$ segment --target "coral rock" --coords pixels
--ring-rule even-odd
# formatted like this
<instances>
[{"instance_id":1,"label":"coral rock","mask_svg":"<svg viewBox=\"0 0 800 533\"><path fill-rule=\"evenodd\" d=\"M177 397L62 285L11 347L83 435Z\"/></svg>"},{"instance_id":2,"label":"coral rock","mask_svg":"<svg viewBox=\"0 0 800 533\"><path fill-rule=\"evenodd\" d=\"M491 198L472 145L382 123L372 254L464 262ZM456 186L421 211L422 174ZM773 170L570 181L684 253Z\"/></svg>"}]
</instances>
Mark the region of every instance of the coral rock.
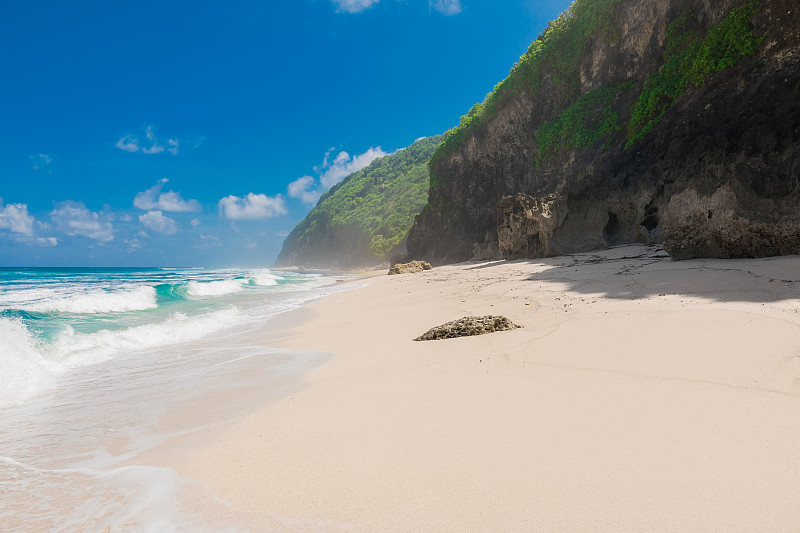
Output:
<instances>
[{"instance_id":1,"label":"coral rock","mask_svg":"<svg viewBox=\"0 0 800 533\"><path fill-rule=\"evenodd\" d=\"M419 337L414 341L436 340L459 337L481 335L501 331L516 329L520 327L512 323L506 316L489 316L479 317L465 317L459 320L450 322L431 329Z\"/></svg>"},{"instance_id":2,"label":"coral rock","mask_svg":"<svg viewBox=\"0 0 800 533\"><path fill-rule=\"evenodd\" d=\"M426 270L431 270L432 266L428 263L424 261L412 261L408 263L398 264L395 265L389 270L388 275L402 274L411 273L415 273L420 272Z\"/></svg>"}]
</instances>

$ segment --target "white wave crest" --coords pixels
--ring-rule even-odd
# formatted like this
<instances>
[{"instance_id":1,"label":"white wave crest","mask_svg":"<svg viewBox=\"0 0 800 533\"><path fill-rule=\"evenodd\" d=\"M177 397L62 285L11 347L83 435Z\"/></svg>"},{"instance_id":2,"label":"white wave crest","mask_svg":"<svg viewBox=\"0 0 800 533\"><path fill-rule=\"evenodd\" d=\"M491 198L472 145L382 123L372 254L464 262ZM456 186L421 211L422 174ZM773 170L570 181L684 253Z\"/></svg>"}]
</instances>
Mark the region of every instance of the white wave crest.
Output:
<instances>
[{"instance_id":1,"label":"white wave crest","mask_svg":"<svg viewBox=\"0 0 800 533\"><path fill-rule=\"evenodd\" d=\"M249 281L245 279L228 279L224 280L212 281L204 282L191 280L187 285L187 294L194 297L217 296L239 292L244 289L244 285Z\"/></svg>"},{"instance_id":2,"label":"white wave crest","mask_svg":"<svg viewBox=\"0 0 800 533\"><path fill-rule=\"evenodd\" d=\"M279 280L284 279L274 274L268 269L263 270L251 272L251 279L255 285L267 287L268 286L273 286L277 285Z\"/></svg>"},{"instance_id":3,"label":"white wave crest","mask_svg":"<svg viewBox=\"0 0 800 533\"><path fill-rule=\"evenodd\" d=\"M102 330L89 334L77 333L69 326L46 351L65 360L69 367L80 366L106 359L117 353L147 350L152 348L177 344L201 338L220 330L235 325L242 315L236 307L191 317L179 312L174 312L163 322L131 327L119 330Z\"/></svg>"},{"instance_id":4,"label":"white wave crest","mask_svg":"<svg viewBox=\"0 0 800 533\"><path fill-rule=\"evenodd\" d=\"M47 387L52 381L54 376L61 370L61 366L55 361L48 360L38 351L36 339L19 319L0 318L0 360L3 370L0 374L0 405L18 403L23 401L37 391Z\"/></svg>"},{"instance_id":5,"label":"white wave crest","mask_svg":"<svg viewBox=\"0 0 800 533\"><path fill-rule=\"evenodd\" d=\"M82 314L137 311L157 308L155 287L149 286L141 286L133 288L110 291L96 290L28 304L21 306L22 310L37 312L56 312Z\"/></svg>"},{"instance_id":6,"label":"white wave crest","mask_svg":"<svg viewBox=\"0 0 800 533\"><path fill-rule=\"evenodd\" d=\"M162 322L142 325L119 330L102 330L92 333L76 333L70 326L51 344L42 347L19 319L0 318L0 363L4 366L0 375L0 405L20 403L35 393L47 388L58 375L69 369L82 367L104 361L122 353L128 353L187 342L204 337L237 324L243 316L236 307L191 317L175 312Z\"/></svg>"}]
</instances>

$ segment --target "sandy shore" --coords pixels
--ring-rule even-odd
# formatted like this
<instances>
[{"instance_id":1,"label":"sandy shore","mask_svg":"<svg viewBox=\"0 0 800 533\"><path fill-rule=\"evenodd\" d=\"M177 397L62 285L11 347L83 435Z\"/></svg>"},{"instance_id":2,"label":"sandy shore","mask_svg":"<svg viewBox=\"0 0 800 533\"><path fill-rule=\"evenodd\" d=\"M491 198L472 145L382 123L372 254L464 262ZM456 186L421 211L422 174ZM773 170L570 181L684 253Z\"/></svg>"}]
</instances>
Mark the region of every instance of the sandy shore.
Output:
<instances>
[{"instance_id":1,"label":"sandy shore","mask_svg":"<svg viewBox=\"0 0 800 533\"><path fill-rule=\"evenodd\" d=\"M434 531L799 531L800 519L800 257L729 261L711 260L672 262L659 249L630 246L594 253L543 260L455 265L419 274L370 278L366 287L332 296L294 314L298 324L264 343L297 350L331 351L338 355L307 377L308 386L243 420L206 443L163 460L183 475L195 478L257 525L285 530ZM523 329L476 337L427 342L411 340L431 327L466 315L505 314Z\"/></svg>"}]
</instances>

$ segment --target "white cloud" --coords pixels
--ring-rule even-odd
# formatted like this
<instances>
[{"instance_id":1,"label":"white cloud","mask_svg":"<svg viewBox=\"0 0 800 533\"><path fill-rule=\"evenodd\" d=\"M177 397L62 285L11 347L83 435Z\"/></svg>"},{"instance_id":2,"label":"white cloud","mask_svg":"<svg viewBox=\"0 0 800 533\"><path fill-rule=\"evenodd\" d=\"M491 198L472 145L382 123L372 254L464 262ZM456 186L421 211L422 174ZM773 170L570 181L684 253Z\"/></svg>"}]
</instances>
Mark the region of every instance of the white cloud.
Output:
<instances>
[{"instance_id":1,"label":"white cloud","mask_svg":"<svg viewBox=\"0 0 800 533\"><path fill-rule=\"evenodd\" d=\"M173 235L178 232L179 228L177 222L171 218L163 215L161 211L156 210L140 215L139 218L140 223L151 230L164 235Z\"/></svg>"},{"instance_id":2,"label":"white cloud","mask_svg":"<svg viewBox=\"0 0 800 533\"><path fill-rule=\"evenodd\" d=\"M90 238L99 242L112 242L114 237L111 220L112 216L104 212L95 212L88 210L82 203L69 201L60 203L57 208L50 212L50 216L57 229L71 236L81 236Z\"/></svg>"},{"instance_id":3,"label":"white cloud","mask_svg":"<svg viewBox=\"0 0 800 533\"><path fill-rule=\"evenodd\" d=\"M133 218L132 216L128 214L124 214L119 217L119 220L122 222L129 222L133 220Z\"/></svg>"},{"instance_id":4,"label":"white cloud","mask_svg":"<svg viewBox=\"0 0 800 533\"><path fill-rule=\"evenodd\" d=\"M336 12L355 13L363 12L379 2L381 0L331 0L336 7ZM456 15L462 11L461 0L429 0L429 7L447 16L452 15Z\"/></svg>"},{"instance_id":5,"label":"white cloud","mask_svg":"<svg viewBox=\"0 0 800 533\"><path fill-rule=\"evenodd\" d=\"M53 172L48 168L53 161L52 157L46 154L38 154L29 156L32 166L33 170L45 170L49 173Z\"/></svg>"},{"instance_id":6,"label":"white cloud","mask_svg":"<svg viewBox=\"0 0 800 533\"><path fill-rule=\"evenodd\" d=\"M118 140L115 146L120 149L124 151L131 152L136 152L140 149L138 140L134 138L129 134Z\"/></svg>"},{"instance_id":7,"label":"white cloud","mask_svg":"<svg viewBox=\"0 0 800 533\"><path fill-rule=\"evenodd\" d=\"M169 148L167 148L167 151L171 153L173 155L177 155L178 153L179 145L179 141L176 139L168 139L168 144Z\"/></svg>"},{"instance_id":8,"label":"white cloud","mask_svg":"<svg viewBox=\"0 0 800 533\"><path fill-rule=\"evenodd\" d=\"M260 219L276 217L287 213L284 198L279 194L274 197L270 197L263 194L258 194L250 193L242 198L232 195L223 198L218 202L218 206L220 215L226 218L235 220L248 219Z\"/></svg>"},{"instance_id":9,"label":"white cloud","mask_svg":"<svg viewBox=\"0 0 800 533\"><path fill-rule=\"evenodd\" d=\"M161 192L162 187L168 182L168 178L164 178L151 188L137 194L133 201L133 205L138 208L146 211L153 210L158 210L170 212L186 212L201 211L202 207L198 201L193 199L188 200L184 200L178 192L173 191Z\"/></svg>"},{"instance_id":10,"label":"white cloud","mask_svg":"<svg viewBox=\"0 0 800 533\"><path fill-rule=\"evenodd\" d=\"M328 151L324 156L322 164L314 169L319 174L318 183L312 176L304 176L290 183L287 188L288 197L297 198L307 204L314 204L323 193L352 173L362 169L378 158L389 155L379 147L375 148L371 147L364 153L351 157L348 152L342 151L330 162L330 156L333 151Z\"/></svg>"},{"instance_id":11,"label":"white cloud","mask_svg":"<svg viewBox=\"0 0 800 533\"><path fill-rule=\"evenodd\" d=\"M190 224L194 227L199 226L201 223L200 219L194 218L190 221Z\"/></svg>"},{"instance_id":12,"label":"white cloud","mask_svg":"<svg viewBox=\"0 0 800 533\"><path fill-rule=\"evenodd\" d=\"M157 154L163 152L165 149L163 145L159 144L157 139L155 135L154 129L152 125L147 125L145 135L147 142L148 146L142 146L141 151L146 154Z\"/></svg>"},{"instance_id":13,"label":"white cloud","mask_svg":"<svg viewBox=\"0 0 800 533\"><path fill-rule=\"evenodd\" d=\"M34 217L29 214L27 205L19 203L3 206L0 200L0 230L6 230L10 232L32 236L34 233Z\"/></svg>"},{"instance_id":14,"label":"white cloud","mask_svg":"<svg viewBox=\"0 0 800 533\"><path fill-rule=\"evenodd\" d=\"M128 240L124 240L124 242L128 247L127 252L132 253L139 249L144 248L144 243L135 238Z\"/></svg>"},{"instance_id":15,"label":"white cloud","mask_svg":"<svg viewBox=\"0 0 800 533\"><path fill-rule=\"evenodd\" d=\"M348 175L361 169L367 166L376 159L388 155L379 147L375 148L371 148L362 154L351 157L347 152L341 151L334 160L323 172L320 177L320 182L324 188L326 190L342 180Z\"/></svg>"},{"instance_id":16,"label":"white cloud","mask_svg":"<svg viewBox=\"0 0 800 533\"><path fill-rule=\"evenodd\" d=\"M362 12L380 1L378 0L332 0L332 1L336 7L337 12L357 13Z\"/></svg>"},{"instance_id":17,"label":"white cloud","mask_svg":"<svg viewBox=\"0 0 800 533\"><path fill-rule=\"evenodd\" d=\"M164 147L160 145L153 145L151 146L146 148L144 147L141 149L142 153L150 155L152 154L156 154L160 153L164 151Z\"/></svg>"},{"instance_id":18,"label":"white cloud","mask_svg":"<svg viewBox=\"0 0 800 533\"><path fill-rule=\"evenodd\" d=\"M177 138L168 138L166 143L162 143L157 136L157 130L155 126L151 125L146 125L143 132L140 130L140 134L136 136L132 133L126 135L118 140L115 145L118 148L125 151L134 153L140 151L145 154L149 155L158 154L166 151L173 155L177 155L182 141ZM200 137L188 141L189 146L196 148L203 142L204 137ZM141 133L144 133L143 139Z\"/></svg>"},{"instance_id":19,"label":"white cloud","mask_svg":"<svg viewBox=\"0 0 800 533\"><path fill-rule=\"evenodd\" d=\"M310 176L304 176L292 182L288 186L288 196L290 197L299 199L305 203L310 204L316 203L322 193L316 188L316 180Z\"/></svg>"},{"instance_id":20,"label":"white cloud","mask_svg":"<svg viewBox=\"0 0 800 533\"><path fill-rule=\"evenodd\" d=\"M429 0L429 7L447 16L459 14L462 10L461 1L459 0Z\"/></svg>"},{"instance_id":21,"label":"white cloud","mask_svg":"<svg viewBox=\"0 0 800 533\"><path fill-rule=\"evenodd\" d=\"M36 237L36 239L29 244L34 244L38 246L46 246L48 247L57 246L58 242L57 238L53 237Z\"/></svg>"},{"instance_id":22,"label":"white cloud","mask_svg":"<svg viewBox=\"0 0 800 533\"><path fill-rule=\"evenodd\" d=\"M35 226L42 230L48 229L48 225L36 220L28 211L27 204L20 203L4 205L2 199L0 199L0 235L6 234L11 240L31 246L57 246L58 240L54 237L43 237L37 236L37 232Z\"/></svg>"}]
</instances>

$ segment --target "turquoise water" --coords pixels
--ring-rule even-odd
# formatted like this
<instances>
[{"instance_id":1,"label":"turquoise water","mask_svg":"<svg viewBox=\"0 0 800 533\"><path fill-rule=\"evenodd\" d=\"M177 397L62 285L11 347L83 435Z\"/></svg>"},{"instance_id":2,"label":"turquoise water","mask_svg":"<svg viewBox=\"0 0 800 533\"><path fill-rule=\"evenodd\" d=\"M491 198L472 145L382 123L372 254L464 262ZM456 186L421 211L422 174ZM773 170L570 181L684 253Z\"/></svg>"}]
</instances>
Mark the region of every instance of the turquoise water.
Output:
<instances>
[{"instance_id":1,"label":"turquoise water","mask_svg":"<svg viewBox=\"0 0 800 533\"><path fill-rule=\"evenodd\" d=\"M330 279L315 273L275 272L265 269L230 269L224 270L152 268L0 268L0 361L6 369L0 376L0 405L21 402L44 388L59 374L68 369L91 364L138 350L189 341L229 327L285 310L308 295L309 291L329 283Z\"/></svg>"},{"instance_id":2,"label":"turquoise water","mask_svg":"<svg viewBox=\"0 0 800 533\"><path fill-rule=\"evenodd\" d=\"M241 529L235 521L209 521L183 509L188 493L195 499L202 491L167 468L148 465L143 456L183 435L192 435L238 418L294 390L300 373L326 360L325 354L288 352L262 344L272 316L345 288L331 274L260 269L107 268L0 268L0 530L9 531L213 531ZM202 508L222 505L209 500Z\"/></svg>"}]
</instances>

